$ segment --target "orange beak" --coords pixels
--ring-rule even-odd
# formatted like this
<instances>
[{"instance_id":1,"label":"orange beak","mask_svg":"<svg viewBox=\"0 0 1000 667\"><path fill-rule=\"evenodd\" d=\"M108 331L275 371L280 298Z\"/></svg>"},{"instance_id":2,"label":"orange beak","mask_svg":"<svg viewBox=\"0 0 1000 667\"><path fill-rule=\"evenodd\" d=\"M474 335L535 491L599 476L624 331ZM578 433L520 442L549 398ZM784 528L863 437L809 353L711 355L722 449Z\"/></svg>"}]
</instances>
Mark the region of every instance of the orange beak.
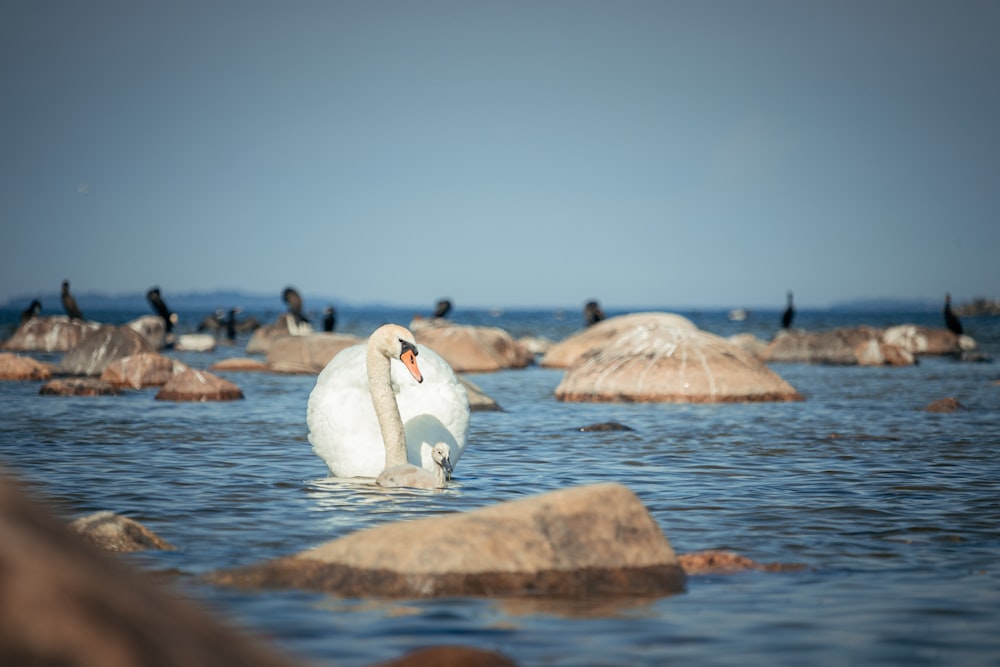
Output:
<instances>
[{"instance_id":1,"label":"orange beak","mask_svg":"<svg viewBox=\"0 0 1000 667\"><path fill-rule=\"evenodd\" d=\"M417 365L415 352L412 350L405 350L400 357L401 362L402 361L413 377L418 383L422 383L422 375Z\"/></svg>"}]
</instances>

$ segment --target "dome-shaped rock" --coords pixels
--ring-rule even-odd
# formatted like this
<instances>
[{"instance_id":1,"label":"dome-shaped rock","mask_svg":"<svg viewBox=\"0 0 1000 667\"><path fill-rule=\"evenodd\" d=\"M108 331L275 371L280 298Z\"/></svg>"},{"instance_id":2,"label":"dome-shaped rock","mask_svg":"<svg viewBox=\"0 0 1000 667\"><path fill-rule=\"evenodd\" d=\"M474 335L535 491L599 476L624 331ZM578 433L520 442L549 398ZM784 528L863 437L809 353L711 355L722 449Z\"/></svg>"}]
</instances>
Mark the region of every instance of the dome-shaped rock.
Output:
<instances>
[{"instance_id":1,"label":"dome-shaped rock","mask_svg":"<svg viewBox=\"0 0 1000 667\"><path fill-rule=\"evenodd\" d=\"M295 318L289 313L284 313L278 317L274 323L256 328L246 346L246 352L250 354L266 354L271 346L275 341L289 336L309 335L315 332L308 322L296 322Z\"/></svg>"},{"instance_id":2,"label":"dome-shaped rock","mask_svg":"<svg viewBox=\"0 0 1000 667\"><path fill-rule=\"evenodd\" d=\"M163 386L175 376L188 368L184 363L157 353L140 353L112 361L105 369L100 379L118 387L127 387L135 389Z\"/></svg>"},{"instance_id":3,"label":"dome-shaped rock","mask_svg":"<svg viewBox=\"0 0 1000 667\"><path fill-rule=\"evenodd\" d=\"M194 402L239 400L244 398L242 391L233 383L223 379L209 372L189 368L169 380L155 396L156 400L185 401Z\"/></svg>"},{"instance_id":4,"label":"dome-shaped rock","mask_svg":"<svg viewBox=\"0 0 1000 667\"><path fill-rule=\"evenodd\" d=\"M644 316L630 316L630 329L620 329L616 338L592 350L569 368L555 391L557 399L568 401L604 402L685 402L696 403L803 400L798 392L756 357L718 336L655 314Z\"/></svg>"},{"instance_id":5,"label":"dome-shaped rock","mask_svg":"<svg viewBox=\"0 0 1000 667\"><path fill-rule=\"evenodd\" d=\"M266 354L267 364L273 372L296 374L317 374L322 371L333 357L343 349L366 342L361 338L353 335L329 333L314 333L307 335L285 336L271 342Z\"/></svg>"},{"instance_id":6,"label":"dome-shaped rock","mask_svg":"<svg viewBox=\"0 0 1000 667\"><path fill-rule=\"evenodd\" d=\"M94 331L90 332L74 347L65 353L59 365L60 372L82 376L99 376L111 362L135 354L156 352L147 340L128 326L115 326L105 325Z\"/></svg>"},{"instance_id":7,"label":"dome-shaped rock","mask_svg":"<svg viewBox=\"0 0 1000 667\"><path fill-rule=\"evenodd\" d=\"M64 352L76 346L85 335L102 327L100 323L69 318L63 314L58 316L34 317L21 324L9 340L4 342L3 347L8 350L21 351L54 352Z\"/></svg>"},{"instance_id":8,"label":"dome-shaped rock","mask_svg":"<svg viewBox=\"0 0 1000 667\"><path fill-rule=\"evenodd\" d=\"M445 359L456 373L471 372L492 372L504 369L523 368L533 363L533 355L526 347L517 341L505 330L495 327L457 325L444 320L415 320L411 325L416 341L432 349Z\"/></svg>"},{"instance_id":9,"label":"dome-shaped rock","mask_svg":"<svg viewBox=\"0 0 1000 667\"><path fill-rule=\"evenodd\" d=\"M125 325L143 337L150 345L152 349L157 351L163 349L167 343L167 334L165 321L157 315L147 315L135 319L129 322Z\"/></svg>"},{"instance_id":10,"label":"dome-shaped rock","mask_svg":"<svg viewBox=\"0 0 1000 667\"><path fill-rule=\"evenodd\" d=\"M696 326L688 319L672 313L652 313L647 312L623 315L603 320L551 346L541 359L540 365L549 368L568 368L585 354L610 343L619 337L622 333L630 331L640 325L645 326L655 321L657 327L663 328L697 330Z\"/></svg>"},{"instance_id":11,"label":"dome-shaped rock","mask_svg":"<svg viewBox=\"0 0 1000 667\"><path fill-rule=\"evenodd\" d=\"M321 590L352 597L369 595L399 597L468 596L472 595L578 597L593 595L665 595L683 591L685 578L672 547L653 518L632 491L618 484L602 484L565 489L468 512L392 523L354 533L295 555L259 565L212 574L212 580L220 584L259 588L288 587Z\"/></svg>"},{"instance_id":12,"label":"dome-shaped rock","mask_svg":"<svg viewBox=\"0 0 1000 667\"><path fill-rule=\"evenodd\" d=\"M47 380L51 378L52 369L50 365L40 362L32 358L10 353L0 353L0 380Z\"/></svg>"}]
</instances>

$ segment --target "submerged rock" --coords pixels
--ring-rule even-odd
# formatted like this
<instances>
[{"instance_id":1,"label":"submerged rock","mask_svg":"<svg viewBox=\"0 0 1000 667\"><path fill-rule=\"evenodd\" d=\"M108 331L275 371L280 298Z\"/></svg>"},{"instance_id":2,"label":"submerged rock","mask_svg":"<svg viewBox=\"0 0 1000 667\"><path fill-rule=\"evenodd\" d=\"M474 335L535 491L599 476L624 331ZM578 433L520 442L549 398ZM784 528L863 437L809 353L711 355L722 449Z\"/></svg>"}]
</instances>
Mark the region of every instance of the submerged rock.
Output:
<instances>
[{"instance_id":1,"label":"submerged rock","mask_svg":"<svg viewBox=\"0 0 1000 667\"><path fill-rule=\"evenodd\" d=\"M47 382L39 389L39 394L45 396L113 396L121 393L115 386L105 381L95 378L57 378Z\"/></svg>"},{"instance_id":2,"label":"submerged rock","mask_svg":"<svg viewBox=\"0 0 1000 667\"><path fill-rule=\"evenodd\" d=\"M925 407L924 410L933 413L950 413L964 411L968 408L953 397L946 397L932 402Z\"/></svg>"},{"instance_id":3,"label":"submerged rock","mask_svg":"<svg viewBox=\"0 0 1000 667\"><path fill-rule=\"evenodd\" d=\"M601 484L561 490L463 513L392 523L354 533L298 554L250 567L213 573L209 579L218 584L257 588L296 588L324 591L352 597L521 596L579 597L592 595L659 596L680 592L684 587L684 573L669 542L647 510L631 491L618 484Z\"/></svg>"},{"instance_id":4,"label":"submerged rock","mask_svg":"<svg viewBox=\"0 0 1000 667\"><path fill-rule=\"evenodd\" d=\"M106 551L121 552L133 552L151 549L166 550L173 550L174 547L137 521L106 511L101 511L75 520L69 524L70 529L84 537L96 546Z\"/></svg>"},{"instance_id":5,"label":"submerged rock","mask_svg":"<svg viewBox=\"0 0 1000 667\"><path fill-rule=\"evenodd\" d=\"M723 551L707 550L677 556L687 575L729 574L751 570L755 570L775 572L805 570L806 566L800 563L774 563L762 564L739 554Z\"/></svg>"}]
</instances>

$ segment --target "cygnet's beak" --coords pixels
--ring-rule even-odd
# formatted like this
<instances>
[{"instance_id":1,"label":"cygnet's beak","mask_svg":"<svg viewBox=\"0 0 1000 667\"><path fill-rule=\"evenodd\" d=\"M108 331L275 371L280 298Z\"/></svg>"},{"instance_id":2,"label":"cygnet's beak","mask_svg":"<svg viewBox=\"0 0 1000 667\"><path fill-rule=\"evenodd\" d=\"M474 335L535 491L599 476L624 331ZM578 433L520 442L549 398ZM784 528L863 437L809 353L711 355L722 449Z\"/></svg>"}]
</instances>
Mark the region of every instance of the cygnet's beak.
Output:
<instances>
[{"instance_id":1,"label":"cygnet's beak","mask_svg":"<svg viewBox=\"0 0 1000 667\"><path fill-rule=\"evenodd\" d=\"M450 480L452 476L453 468L449 457L445 457L442 461L442 467L446 474L446 479Z\"/></svg>"}]
</instances>

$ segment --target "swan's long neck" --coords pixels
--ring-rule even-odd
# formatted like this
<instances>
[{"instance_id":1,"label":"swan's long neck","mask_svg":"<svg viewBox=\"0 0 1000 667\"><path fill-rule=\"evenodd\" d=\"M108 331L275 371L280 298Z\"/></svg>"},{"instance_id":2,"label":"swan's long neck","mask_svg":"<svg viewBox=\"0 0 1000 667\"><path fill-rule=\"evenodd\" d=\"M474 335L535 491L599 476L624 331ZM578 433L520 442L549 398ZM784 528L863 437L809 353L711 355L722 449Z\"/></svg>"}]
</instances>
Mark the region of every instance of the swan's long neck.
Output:
<instances>
[{"instance_id":1,"label":"swan's long neck","mask_svg":"<svg viewBox=\"0 0 1000 667\"><path fill-rule=\"evenodd\" d=\"M407 463L405 431L395 395L392 389L390 359L375 346L369 345L367 353L367 370L369 386L385 449L385 468Z\"/></svg>"}]
</instances>

